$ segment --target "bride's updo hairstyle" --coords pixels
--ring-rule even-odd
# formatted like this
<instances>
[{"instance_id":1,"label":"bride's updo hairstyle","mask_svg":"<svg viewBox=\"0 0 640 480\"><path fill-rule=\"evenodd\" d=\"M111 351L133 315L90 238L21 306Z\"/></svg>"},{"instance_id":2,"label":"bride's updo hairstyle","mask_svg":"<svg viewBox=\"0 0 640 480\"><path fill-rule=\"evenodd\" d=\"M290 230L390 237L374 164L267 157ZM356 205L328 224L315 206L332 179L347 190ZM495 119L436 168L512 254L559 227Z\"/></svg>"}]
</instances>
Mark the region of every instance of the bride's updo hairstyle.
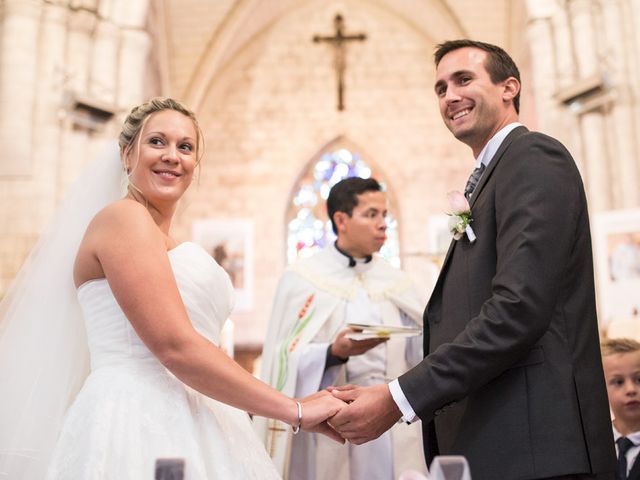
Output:
<instances>
[{"instance_id":1,"label":"bride's updo hairstyle","mask_svg":"<svg viewBox=\"0 0 640 480\"><path fill-rule=\"evenodd\" d=\"M121 151L126 154L132 149L135 141L140 141L139 134L143 129L151 115L162 110L174 110L186 116L191 119L196 129L197 136L196 141L197 151L196 164L199 164L201 158L204 151L204 140L195 114L185 106L179 102L171 98L165 97L155 97L147 102L133 108L124 121L118 140Z\"/></svg>"}]
</instances>

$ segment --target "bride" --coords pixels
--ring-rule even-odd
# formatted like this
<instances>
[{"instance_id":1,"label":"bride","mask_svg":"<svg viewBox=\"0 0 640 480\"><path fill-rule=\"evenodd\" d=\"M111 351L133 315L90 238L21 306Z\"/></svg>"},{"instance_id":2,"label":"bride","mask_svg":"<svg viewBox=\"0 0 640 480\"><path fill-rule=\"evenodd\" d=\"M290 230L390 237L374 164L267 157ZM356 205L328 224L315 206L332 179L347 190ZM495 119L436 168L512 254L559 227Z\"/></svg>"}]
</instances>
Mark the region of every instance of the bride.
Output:
<instances>
[{"instance_id":1,"label":"bride","mask_svg":"<svg viewBox=\"0 0 640 480\"><path fill-rule=\"evenodd\" d=\"M201 151L201 134L194 114L172 98L156 98L130 111L119 138L121 165L103 160L88 170L94 181L83 179L27 262L1 306L0 335L0 479L152 479L157 458L184 459L186 479L265 479L278 477L245 412L277 419L290 424L294 433L301 429L321 432L343 441L325 422L345 405L326 392L298 401L255 379L217 347L221 327L233 307L233 291L229 278L209 254L192 242L178 244L168 235L176 204L190 185ZM105 204L118 186L117 176L110 173L125 168L127 184L125 197ZM85 374L87 342L91 373Z\"/></svg>"}]
</instances>

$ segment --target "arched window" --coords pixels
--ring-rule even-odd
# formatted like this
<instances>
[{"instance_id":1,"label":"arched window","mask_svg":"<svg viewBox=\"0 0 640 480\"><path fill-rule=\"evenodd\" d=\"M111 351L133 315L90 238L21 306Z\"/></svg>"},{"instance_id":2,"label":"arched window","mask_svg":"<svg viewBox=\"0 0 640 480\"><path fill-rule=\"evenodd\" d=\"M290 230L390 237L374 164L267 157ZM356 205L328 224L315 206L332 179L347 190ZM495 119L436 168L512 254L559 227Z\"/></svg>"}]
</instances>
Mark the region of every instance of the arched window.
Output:
<instances>
[{"instance_id":1,"label":"arched window","mask_svg":"<svg viewBox=\"0 0 640 480\"><path fill-rule=\"evenodd\" d=\"M387 188L381 176L368 165L354 149L341 144L326 149L301 177L294 190L287 214L287 258L289 265L299 257L308 257L335 241L336 237L333 231L326 210L326 201L331 187L344 178L358 176L364 178L375 177L386 192ZM398 228L397 221L393 213L393 206L388 194L389 206L387 240L379 253L395 266L400 267Z\"/></svg>"}]
</instances>

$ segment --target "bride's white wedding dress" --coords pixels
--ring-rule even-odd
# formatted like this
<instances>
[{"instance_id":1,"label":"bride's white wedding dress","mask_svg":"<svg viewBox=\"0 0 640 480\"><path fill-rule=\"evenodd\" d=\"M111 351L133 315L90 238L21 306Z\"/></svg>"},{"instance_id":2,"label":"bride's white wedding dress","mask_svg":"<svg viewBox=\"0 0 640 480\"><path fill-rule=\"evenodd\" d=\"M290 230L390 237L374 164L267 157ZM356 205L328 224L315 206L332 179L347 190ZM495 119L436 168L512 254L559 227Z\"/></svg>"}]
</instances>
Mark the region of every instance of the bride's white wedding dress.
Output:
<instances>
[{"instance_id":1,"label":"bride's white wedding dress","mask_svg":"<svg viewBox=\"0 0 640 480\"><path fill-rule=\"evenodd\" d=\"M280 478L260 441L254 432L247 413L211 399L186 386L165 369L139 338L117 303L105 278L86 282L78 288L78 298L85 317L91 360L91 373L67 414L48 472L48 479L145 480L154 478L154 467L157 458L182 458L185 462L185 478L192 480L231 480ZM218 344L221 326L232 310L233 290L227 274L202 248L188 241L179 245L168 253L180 293L194 327L211 341Z\"/></svg>"}]
</instances>

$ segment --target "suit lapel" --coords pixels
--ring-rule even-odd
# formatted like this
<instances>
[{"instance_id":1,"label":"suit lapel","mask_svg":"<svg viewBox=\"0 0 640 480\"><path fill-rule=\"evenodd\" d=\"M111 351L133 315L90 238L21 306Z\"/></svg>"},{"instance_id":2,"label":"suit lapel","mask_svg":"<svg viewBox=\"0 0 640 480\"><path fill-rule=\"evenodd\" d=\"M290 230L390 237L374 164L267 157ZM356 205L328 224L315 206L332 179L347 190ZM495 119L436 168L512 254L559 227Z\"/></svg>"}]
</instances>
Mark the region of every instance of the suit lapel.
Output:
<instances>
[{"instance_id":1,"label":"suit lapel","mask_svg":"<svg viewBox=\"0 0 640 480\"><path fill-rule=\"evenodd\" d=\"M529 131L524 125L516 128L507 135L491 160L487 168L480 179L471 198L470 204L470 208L472 208L483 188L511 143L517 138ZM434 289L435 292L442 280L452 254L458 241L452 239L447 252L437 280ZM427 308L431 302L431 298L428 303Z\"/></svg>"}]
</instances>

